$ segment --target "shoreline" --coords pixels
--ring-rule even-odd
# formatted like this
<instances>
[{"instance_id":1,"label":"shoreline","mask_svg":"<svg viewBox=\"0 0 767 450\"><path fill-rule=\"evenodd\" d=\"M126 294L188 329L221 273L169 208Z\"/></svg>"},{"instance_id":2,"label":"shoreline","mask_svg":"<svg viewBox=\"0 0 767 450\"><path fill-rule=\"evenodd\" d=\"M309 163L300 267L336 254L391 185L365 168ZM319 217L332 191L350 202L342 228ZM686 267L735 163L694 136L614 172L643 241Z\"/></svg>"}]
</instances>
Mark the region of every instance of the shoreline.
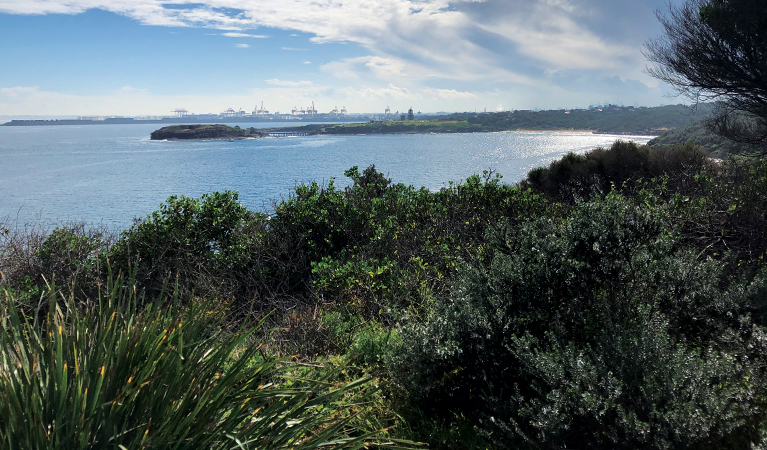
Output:
<instances>
[{"instance_id":1,"label":"shoreline","mask_svg":"<svg viewBox=\"0 0 767 450\"><path fill-rule=\"evenodd\" d=\"M503 133L517 132L532 133L570 133L593 134L598 134L598 132L594 130L582 129L518 129L514 130L509 130L497 131Z\"/></svg>"},{"instance_id":2,"label":"shoreline","mask_svg":"<svg viewBox=\"0 0 767 450\"><path fill-rule=\"evenodd\" d=\"M447 122L443 123L436 122L425 125L401 124L385 124L373 123L350 126L305 125L296 127L279 127L262 129L233 127L222 124L209 125L205 124L175 125L163 127L151 133L150 139L155 140L238 140L252 138L258 138L284 136L341 136L408 135L486 133L563 134L588 135L602 134L602 135L651 137L656 135L647 132L608 132L591 129L560 128L534 129L528 128L500 130L486 129L470 126L458 126L454 123Z\"/></svg>"}]
</instances>

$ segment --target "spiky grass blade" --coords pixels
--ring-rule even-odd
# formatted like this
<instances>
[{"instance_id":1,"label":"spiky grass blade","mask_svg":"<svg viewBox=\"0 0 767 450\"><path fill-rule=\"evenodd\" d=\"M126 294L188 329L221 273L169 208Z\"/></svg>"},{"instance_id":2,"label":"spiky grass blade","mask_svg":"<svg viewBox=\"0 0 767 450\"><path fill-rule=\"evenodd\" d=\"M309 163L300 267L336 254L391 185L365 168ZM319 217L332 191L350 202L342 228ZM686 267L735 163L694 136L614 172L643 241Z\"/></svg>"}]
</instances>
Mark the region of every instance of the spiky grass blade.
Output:
<instances>
[{"instance_id":1,"label":"spiky grass blade","mask_svg":"<svg viewBox=\"0 0 767 450\"><path fill-rule=\"evenodd\" d=\"M56 300L51 293L47 318L39 323L23 315L7 292L0 306L0 443L14 449L125 449L158 448L169 449L287 449L300 450L322 448L354 449L364 447L375 436L355 434L349 425L351 415L345 411L365 394L367 379L336 386L324 376L281 383L289 366L285 360L259 359L258 347L246 345L256 328L244 329L226 339L211 333L211 302L193 302L184 310L158 303L139 311L135 290L118 279L107 287L108 296L78 309L74 299Z\"/></svg>"}]
</instances>

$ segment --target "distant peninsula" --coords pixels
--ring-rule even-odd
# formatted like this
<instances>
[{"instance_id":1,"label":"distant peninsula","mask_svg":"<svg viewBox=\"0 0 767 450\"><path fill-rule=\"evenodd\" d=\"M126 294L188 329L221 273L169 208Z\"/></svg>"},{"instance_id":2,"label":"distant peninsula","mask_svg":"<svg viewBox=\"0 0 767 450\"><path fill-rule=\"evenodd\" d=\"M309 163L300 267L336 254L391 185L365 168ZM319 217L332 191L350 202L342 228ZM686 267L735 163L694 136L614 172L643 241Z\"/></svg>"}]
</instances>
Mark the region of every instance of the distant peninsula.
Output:
<instances>
[{"instance_id":1,"label":"distant peninsula","mask_svg":"<svg viewBox=\"0 0 767 450\"><path fill-rule=\"evenodd\" d=\"M151 133L150 140L211 140L234 139L261 138L266 137L269 135L253 128L242 128L238 126L233 127L221 124L195 124L193 125L174 125L161 128Z\"/></svg>"},{"instance_id":2,"label":"distant peninsula","mask_svg":"<svg viewBox=\"0 0 767 450\"><path fill-rule=\"evenodd\" d=\"M604 107L585 109L534 111L524 110L484 113L457 113L440 116L424 116L408 120L377 119L364 123L327 124L314 124L292 127L272 128L264 131L287 133L298 133L312 135L360 135L493 132L510 131L589 131L594 133L636 135L660 135L668 130L688 125L705 116L711 109L710 105L699 105L696 114L692 113L690 107L682 105L673 105L649 108L640 108L609 105Z\"/></svg>"},{"instance_id":3,"label":"distant peninsula","mask_svg":"<svg viewBox=\"0 0 767 450\"><path fill-rule=\"evenodd\" d=\"M377 117L365 123L314 123L301 126L265 128L258 129L234 127L218 124L211 125L203 124L166 126L152 133L152 139L158 140L167 139L239 139L272 136L307 135L370 135L393 134L431 134L519 131L582 131L605 134L642 135L661 135L670 130L688 126L710 113L711 105L701 104L694 115L689 106L675 105L647 108L610 105L585 109L536 111L523 110L483 113L457 113L446 115L426 115L399 120L388 117Z\"/></svg>"}]
</instances>

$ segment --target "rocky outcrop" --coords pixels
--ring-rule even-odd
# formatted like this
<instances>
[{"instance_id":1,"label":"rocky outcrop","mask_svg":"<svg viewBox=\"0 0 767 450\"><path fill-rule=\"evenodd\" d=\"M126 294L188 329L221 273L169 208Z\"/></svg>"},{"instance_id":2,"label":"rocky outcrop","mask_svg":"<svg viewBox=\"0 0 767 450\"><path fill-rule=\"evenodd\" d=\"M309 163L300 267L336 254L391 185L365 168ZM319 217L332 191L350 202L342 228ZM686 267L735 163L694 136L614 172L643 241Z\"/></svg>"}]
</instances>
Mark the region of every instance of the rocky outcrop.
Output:
<instances>
[{"instance_id":1,"label":"rocky outcrop","mask_svg":"<svg viewBox=\"0 0 767 450\"><path fill-rule=\"evenodd\" d=\"M198 124L194 125L175 125L164 127L153 132L150 135L152 140L199 140L222 139L234 139L257 138L265 137L268 135L259 131L254 128L240 128L239 126L233 127L221 124Z\"/></svg>"}]
</instances>

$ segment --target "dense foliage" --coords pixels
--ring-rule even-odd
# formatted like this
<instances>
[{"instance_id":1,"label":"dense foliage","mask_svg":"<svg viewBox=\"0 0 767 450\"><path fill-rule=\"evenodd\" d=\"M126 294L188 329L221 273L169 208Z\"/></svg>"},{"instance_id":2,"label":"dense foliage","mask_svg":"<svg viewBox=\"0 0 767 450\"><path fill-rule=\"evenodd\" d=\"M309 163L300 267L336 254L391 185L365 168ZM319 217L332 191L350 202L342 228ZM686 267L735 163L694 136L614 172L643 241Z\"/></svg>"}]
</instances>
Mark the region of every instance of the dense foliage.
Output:
<instances>
[{"instance_id":1,"label":"dense foliage","mask_svg":"<svg viewBox=\"0 0 767 450\"><path fill-rule=\"evenodd\" d=\"M61 329L85 338L111 322L96 305L111 274L131 274L133 281L114 291L128 294L135 309L117 315L138 341L160 335L143 336L130 323L154 320L174 321L153 302L175 293L180 308L199 313L200 303L222 317L223 323L201 327L198 342L232 349L228 335L263 319L266 324L227 356L223 374L238 364L255 367L275 361L262 355L297 355L297 360L344 367L312 374L286 360L280 363L299 378L322 378L354 405L339 415L351 418L339 432L350 439L387 429L385 437L427 441L435 448L750 448L762 441L767 385L765 370L767 307L764 260L767 238L767 162L760 160L713 160L697 146L685 145L659 150L618 141L610 148L567 156L533 172L517 186L505 184L493 173L474 175L435 192L394 183L373 167L347 170L352 185L339 189L335 183L300 185L268 215L247 210L233 192L213 193L198 198L172 197L155 212L118 235L71 225L50 231L0 229L0 274L17 321L4 323L4 342L21 342L50 362L57 335L23 330ZM359 405L345 385L367 375L375 377L380 389ZM158 361L156 367L180 379L188 379L183 363ZM113 358L111 374L130 374L131 362ZM61 376L60 363L38 363L34 369ZM6 365L18 359L5 343ZM4 387L6 395L28 395L16 388ZM67 381L79 379L71 373L74 361L68 363ZM288 379L274 375L275 389ZM255 354L251 341L264 343ZM63 348L81 342L73 336Z\"/></svg>"},{"instance_id":2,"label":"dense foliage","mask_svg":"<svg viewBox=\"0 0 767 450\"><path fill-rule=\"evenodd\" d=\"M439 300L426 323L412 323L402 329L408 352L398 357L393 367L409 367L408 373L401 375L421 405L479 416L478 428L500 446L513 444L565 448L748 448L756 439L766 411L759 386L764 384L765 324L751 319L750 311L763 310L767 302L764 279L761 274L750 282L725 276L724 264L683 246L670 218L669 204L658 204L651 197L634 202L614 192L605 198L579 204L564 222L543 218L525 224L518 230L499 227L497 253L489 267L474 263L463 272L458 288L450 297Z\"/></svg>"}]
</instances>

